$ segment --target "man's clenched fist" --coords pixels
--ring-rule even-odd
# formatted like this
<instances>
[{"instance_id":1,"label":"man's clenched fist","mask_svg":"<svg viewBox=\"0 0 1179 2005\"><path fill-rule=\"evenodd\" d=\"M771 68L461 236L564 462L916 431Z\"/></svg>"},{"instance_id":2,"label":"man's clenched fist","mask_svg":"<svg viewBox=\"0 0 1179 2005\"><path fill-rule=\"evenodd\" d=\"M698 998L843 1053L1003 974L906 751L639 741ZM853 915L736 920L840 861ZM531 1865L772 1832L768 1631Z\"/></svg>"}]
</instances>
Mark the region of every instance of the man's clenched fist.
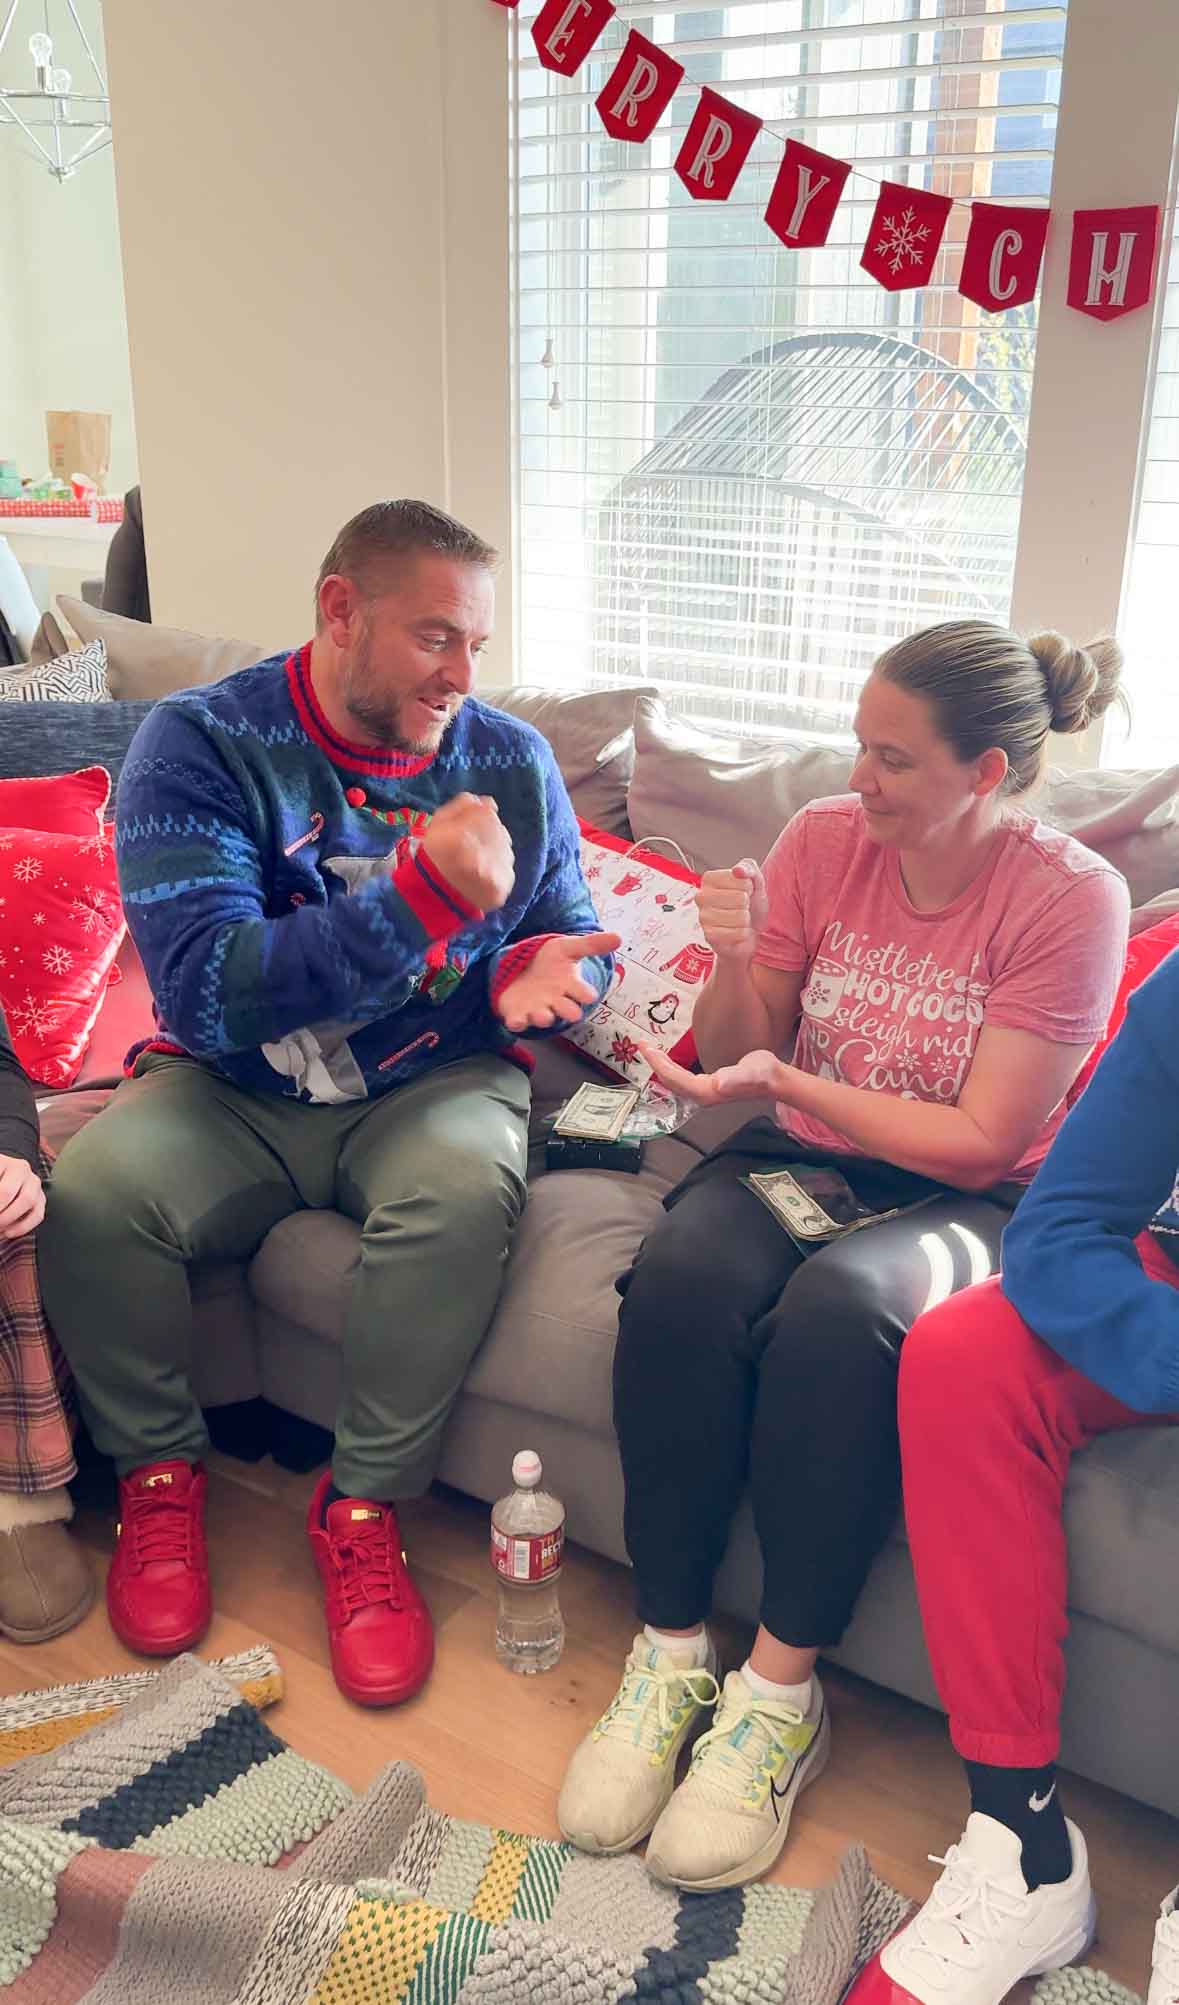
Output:
<instances>
[{"instance_id":1,"label":"man's clenched fist","mask_svg":"<svg viewBox=\"0 0 1179 2005\"><path fill-rule=\"evenodd\" d=\"M434 815L422 844L423 852L448 884L484 913L498 910L507 902L515 880L513 844L493 799L462 793L450 800Z\"/></svg>"}]
</instances>

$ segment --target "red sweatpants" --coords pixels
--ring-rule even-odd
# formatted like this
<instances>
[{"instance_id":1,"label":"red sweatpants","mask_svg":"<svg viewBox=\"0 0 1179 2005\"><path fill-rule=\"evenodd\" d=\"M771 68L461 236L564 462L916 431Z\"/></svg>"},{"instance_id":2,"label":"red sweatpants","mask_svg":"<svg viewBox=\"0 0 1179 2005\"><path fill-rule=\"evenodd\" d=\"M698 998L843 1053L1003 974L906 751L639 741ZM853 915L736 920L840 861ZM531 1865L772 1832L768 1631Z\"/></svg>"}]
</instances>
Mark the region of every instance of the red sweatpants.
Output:
<instances>
[{"instance_id":1,"label":"red sweatpants","mask_svg":"<svg viewBox=\"0 0 1179 2005\"><path fill-rule=\"evenodd\" d=\"M919 1318L902 1348L899 1403L906 1517L931 1664L957 1752L966 1759L1003 1767L1037 1767L1057 1759L1067 1623L1067 1556L1061 1502L1072 1454L1101 1433L1121 1428L1179 1423L1179 1415L1144 1415L1128 1408L1062 1360L1029 1329L992 1279L972 1287ZM1144 1268L1152 1278L1179 1287L1179 1271L1147 1233L1137 1242Z\"/></svg>"}]
</instances>

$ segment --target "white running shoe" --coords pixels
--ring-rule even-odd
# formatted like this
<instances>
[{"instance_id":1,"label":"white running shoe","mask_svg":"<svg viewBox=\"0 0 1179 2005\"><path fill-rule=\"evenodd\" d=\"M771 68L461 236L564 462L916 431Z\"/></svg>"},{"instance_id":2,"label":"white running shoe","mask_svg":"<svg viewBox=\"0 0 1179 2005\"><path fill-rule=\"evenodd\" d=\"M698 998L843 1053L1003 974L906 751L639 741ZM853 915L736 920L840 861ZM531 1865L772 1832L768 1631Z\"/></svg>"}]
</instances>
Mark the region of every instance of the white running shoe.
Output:
<instances>
[{"instance_id":1,"label":"white running shoe","mask_svg":"<svg viewBox=\"0 0 1179 2005\"><path fill-rule=\"evenodd\" d=\"M848 1994L848 2005L998 2005L1021 1979L1058 1969L1083 1957L1094 1939L1096 1919L1084 1839L1078 1827L1067 1822L1074 1864L1068 1881L1028 1891L1021 1869L1022 1848L1018 1836L993 1818L977 1812L970 1815L962 1840L937 1862L945 1867L923 1907L867 1967Z\"/></svg>"},{"instance_id":2,"label":"white running shoe","mask_svg":"<svg viewBox=\"0 0 1179 2005\"><path fill-rule=\"evenodd\" d=\"M808 1714L756 1695L737 1671L727 1677L714 1725L697 1743L689 1773L656 1823L646 1857L647 1868L657 1880L688 1890L702 1891L743 1885L768 1871L784 1845L792 1812L801 1790L821 1773L829 1755L830 1731L822 1690L816 1677Z\"/></svg>"},{"instance_id":3,"label":"white running shoe","mask_svg":"<svg viewBox=\"0 0 1179 2005\"><path fill-rule=\"evenodd\" d=\"M608 1856L629 1850L648 1834L674 1790L677 1757L719 1696L719 1685L711 1669L685 1667L666 1651L653 1647L641 1631L635 1638L618 1691L603 1716L574 1752L558 1801L558 1822L564 1837L584 1851Z\"/></svg>"},{"instance_id":4,"label":"white running shoe","mask_svg":"<svg viewBox=\"0 0 1179 2005\"><path fill-rule=\"evenodd\" d=\"M1146 2005L1179 2005L1179 1887L1164 1900L1155 1933L1151 1981Z\"/></svg>"}]
</instances>

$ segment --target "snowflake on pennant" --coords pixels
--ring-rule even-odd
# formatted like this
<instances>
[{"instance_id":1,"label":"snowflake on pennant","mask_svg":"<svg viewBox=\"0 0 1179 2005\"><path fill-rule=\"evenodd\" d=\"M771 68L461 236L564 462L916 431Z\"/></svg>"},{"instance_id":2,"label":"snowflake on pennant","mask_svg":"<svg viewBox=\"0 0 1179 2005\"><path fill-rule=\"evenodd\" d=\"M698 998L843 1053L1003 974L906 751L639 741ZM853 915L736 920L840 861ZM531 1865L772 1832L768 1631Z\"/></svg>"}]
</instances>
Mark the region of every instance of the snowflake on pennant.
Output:
<instances>
[{"instance_id":1,"label":"snowflake on pennant","mask_svg":"<svg viewBox=\"0 0 1179 2005\"><path fill-rule=\"evenodd\" d=\"M30 991L26 995L23 1002L15 1005L13 1011L14 1023L18 1033L35 1037L41 1041L45 1040L58 1021L58 1014L56 1009L40 1002Z\"/></svg>"},{"instance_id":2,"label":"snowflake on pennant","mask_svg":"<svg viewBox=\"0 0 1179 2005\"><path fill-rule=\"evenodd\" d=\"M43 871L42 861L33 856L27 856L20 859L14 867L13 875L16 880L23 883L30 883L42 875Z\"/></svg>"},{"instance_id":3,"label":"snowflake on pennant","mask_svg":"<svg viewBox=\"0 0 1179 2005\"><path fill-rule=\"evenodd\" d=\"M54 944L42 954L42 963L46 970L52 974L63 975L72 967L74 957L71 951L63 945Z\"/></svg>"},{"instance_id":4,"label":"snowflake on pennant","mask_svg":"<svg viewBox=\"0 0 1179 2005\"><path fill-rule=\"evenodd\" d=\"M928 240L931 233L928 224L917 224L913 207L906 207L899 221L893 216L882 219L883 238L873 247L875 255L884 258L890 271L895 275L906 269L906 260L915 267L924 264L928 256Z\"/></svg>"}]
</instances>

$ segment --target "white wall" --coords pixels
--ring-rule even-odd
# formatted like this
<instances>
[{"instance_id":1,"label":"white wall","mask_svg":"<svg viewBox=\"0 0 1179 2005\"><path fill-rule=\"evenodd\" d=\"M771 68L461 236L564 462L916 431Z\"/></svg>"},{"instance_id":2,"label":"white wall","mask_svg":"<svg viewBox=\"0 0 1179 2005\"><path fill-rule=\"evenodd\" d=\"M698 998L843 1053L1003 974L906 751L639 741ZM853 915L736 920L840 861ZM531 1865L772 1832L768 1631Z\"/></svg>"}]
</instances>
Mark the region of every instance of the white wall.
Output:
<instances>
[{"instance_id":1,"label":"white wall","mask_svg":"<svg viewBox=\"0 0 1179 2005\"><path fill-rule=\"evenodd\" d=\"M335 530L354 511L381 495L416 494L450 507L495 541L508 535L506 93L503 14L474 0L354 0L346 10L327 10L316 0L203 0L201 7L145 7L142 0L105 0L120 210L154 617L278 645L305 637L314 571Z\"/></svg>"},{"instance_id":2,"label":"white wall","mask_svg":"<svg viewBox=\"0 0 1179 2005\"><path fill-rule=\"evenodd\" d=\"M137 479L137 458L112 157L109 149L81 166L71 180L58 184L21 136L5 128L0 135L0 458L15 458L23 474L38 478L48 471L45 413L47 409L81 409L108 412L112 418L112 460L107 491L120 494ZM2 62L5 83L33 76L18 18ZM57 52L59 62L71 69L78 89L89 87L78 43L62 34ZM102 49L99 0L78 0L83 24Z\"/></svg>"}]
</instances>

